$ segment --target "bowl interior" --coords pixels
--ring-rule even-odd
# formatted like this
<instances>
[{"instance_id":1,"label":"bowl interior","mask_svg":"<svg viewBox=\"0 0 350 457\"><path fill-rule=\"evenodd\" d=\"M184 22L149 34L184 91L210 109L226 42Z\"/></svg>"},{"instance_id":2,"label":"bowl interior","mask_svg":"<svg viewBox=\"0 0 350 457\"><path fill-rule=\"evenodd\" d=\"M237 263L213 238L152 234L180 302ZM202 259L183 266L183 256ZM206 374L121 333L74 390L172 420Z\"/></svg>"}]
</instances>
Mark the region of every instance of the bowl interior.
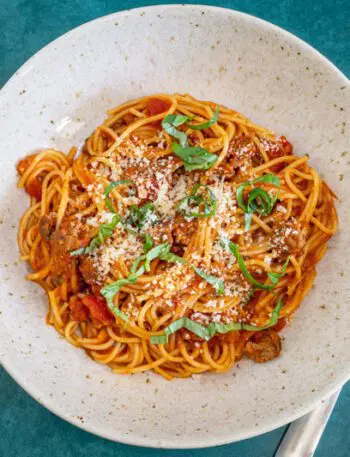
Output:
<instances>
[{"instance_id":1,"label":"bowl interior","mask_svg":"<svg viewBox=\"0 0 350 457\"><path fill-rule=\"evenodd\" d=\"M350 234L349 229L350 153L346 138L348 126L349 90L345 77L313 49L286 32L260 20L234 11L198 6L159 6L115 14L89 23L58 39L27 62L6 85L1 94L0 216L1 220L0 259L1 266L0 309L1 328L0 357L5 367L28 392L57 414L85 429L108 438L133 444L167 447L199 447L234 441L267 431L300 416L347 379L350 372L350 297L349 274ZM238 110L254 121L285 135L293 144L298 155L309 153L311 162L337 193L340 222L340 233L331 241L329 251L319 266L315 286L296 315L293 324L284 331L283 353L279 359L264 365L244 361L225 375L198 375L191 379L168 382L155 375L116 376L107 368L91 361L83 352L72 347L44 322L48 299L39 287L24 280L26 266L18 261L16 238L18 221L28 203L23 191L16 189L15 163L20 157L42 147L53 147L66 151L72 145L79 145L104 117L106 109L130 99L158 92L188 92L198 98L213 100Z\"/></svg>"}]
</instances>

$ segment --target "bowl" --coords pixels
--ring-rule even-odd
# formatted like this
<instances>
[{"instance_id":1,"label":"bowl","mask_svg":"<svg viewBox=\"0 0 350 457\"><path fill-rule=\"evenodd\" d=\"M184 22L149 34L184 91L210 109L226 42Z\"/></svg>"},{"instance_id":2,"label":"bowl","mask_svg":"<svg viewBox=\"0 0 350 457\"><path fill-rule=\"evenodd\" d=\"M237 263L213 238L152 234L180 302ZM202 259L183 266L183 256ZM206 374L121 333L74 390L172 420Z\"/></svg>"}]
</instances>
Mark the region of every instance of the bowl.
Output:
<instances>
[{"instance_id":1,"label":"bowl","mask_svg":"<svg viewBox=\"0 0 350 457\"><path fill-rule=\"evenodd\" d=\"M309 46L284 30L251 16L234 11L206 6L175 5L145 8L122 12L95 20L73 30L44 48L17 71L1 92L0 214L1 218L0 261L1 265L0 310L1 327L0 358L4 367L30 395L60 417L92 433L121 442L152 447L185 448L211 446L251 437L282 425L306 413L345 382L350 376L350 235L349 227L350 155L347 139L350 103L348 81L331 63ZM221 103L240 111L253 121L286 136L294 144L296 154L309 154L311 163L327 181L338 196L340 231L331 241L327 255L318 267L318 275L312 291L304 301L290 326L283 331L284 349L281 357L267 364L257 364L244 360L228 373L197 375L189 379L168 382L154 374L119 376L88 358L84 352L71 346L44 322L48 304L46 295L38 286L25 280L26 266L20 263L16 240L18 220L29 203L24 192L16 188L16 163L20 157L44 147L52 147L65 151L72 145L79 145L103 119L107 109L133 98L159 92L180 92Z\"/></svg>"}]
</instances>

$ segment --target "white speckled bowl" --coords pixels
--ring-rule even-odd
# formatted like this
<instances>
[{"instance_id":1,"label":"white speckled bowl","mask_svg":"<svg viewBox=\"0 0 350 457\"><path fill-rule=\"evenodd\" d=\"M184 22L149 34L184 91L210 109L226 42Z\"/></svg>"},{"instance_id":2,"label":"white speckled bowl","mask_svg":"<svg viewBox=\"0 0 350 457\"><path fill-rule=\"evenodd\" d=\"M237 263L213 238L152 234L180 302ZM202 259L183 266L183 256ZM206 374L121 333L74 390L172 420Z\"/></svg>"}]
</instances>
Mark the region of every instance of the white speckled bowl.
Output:
<instances>
[{"instance_id":1,"label":"white speckled bowl","mask_svg":"<svg viewBox=\"0 0 350 457\"><path fill-rule=\"evenodd\" d=\"M158 6L114 14L83 25L55 41L32 58L18 71L1 92L0 216L1 220L0 258L1 268L0 358L5 368L32 396L56 414L80 427L110 439L132 444L176 448L209 446L246 438L275 428L302 415L347 380L350 374L350 232L349 228L350 156L347 139L350 104L348 81L334 66L312 48L283 30L253 17L233 11L204 6ZM55 147L66 151L71 144L80 144L102 119L107 108L140 95L162 92L188 92L199 98L221 102L242 112L254 121L286 135L294 143L297 154L309 153L313 164L327 180L339 197L340 232L332 241L329 251L319 267L315 286L296 315L293 325L284 331L284 351L279 359L264 365L244 361L232 371L223 375L201 375L191 379L168 382L155 375L118 376L89 359L83 352L71 346L43 321L48 306L46 297L39 287L24 280L27 266L19 263L16 242L17 222L28 202L24 192L16 189L15 164L19 157L41 147Z\"/></svg>"}]
</instances>

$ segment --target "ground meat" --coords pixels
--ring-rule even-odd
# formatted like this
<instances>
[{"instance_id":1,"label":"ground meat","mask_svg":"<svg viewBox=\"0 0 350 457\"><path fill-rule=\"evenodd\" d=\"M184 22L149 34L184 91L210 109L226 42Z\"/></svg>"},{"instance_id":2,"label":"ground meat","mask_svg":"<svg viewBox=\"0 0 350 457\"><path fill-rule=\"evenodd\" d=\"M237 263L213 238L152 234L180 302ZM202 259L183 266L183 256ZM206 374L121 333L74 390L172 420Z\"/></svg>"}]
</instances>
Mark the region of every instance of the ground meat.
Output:
<instances>
[{"instance_id":1,"label":"ground meat","mask_svg":"<svg viewBox=\"0 0 350 457\"><path fill-rule=\"evenodd\" d=\"M57 214L53 212L50 213L41 217L39 221L39 231L42 238L46 240L49 240L51 236L55 229L57 217Z\"/></svg>"},{"instance_id":2,"label":"ground meat","mask_svg":"<svg viewBox=\"0 0 350 457\"><path fill-rule=\"evenodd\" d=\"M79 265L79 269L83 277L85 282L91 287L98 285L100 283L99 278L99 273L94 265L94 261L91 257L87 256L81 256Z\"/></svg>"},{"instance_id":3,"label":"ground meat","mask_svg":"<svg viewBox=\"0 0 350 457\"><path fill-rule=\"evenodd\" d=\"M156 224L147 228L147 232L157 244L164 242L168 242L173 245L173 239L172 232L173 224L171 220L161 220L154 223Z\"/></svg>"},{"instance_id":4,"label":"ground meat","mask_svg":"<svg viewBox=\"0 0 350 457\"><path fill-rule=\"evenodd\" d=\"M88 309L76 296L72 296L69 300L69 306L71 313L71 318L75 321L79 322L84 321L88 319Z\"/></svg>"},{"instance_id":5,"label":"ground meat","mask_svg":"<svg viewBox=\"0 0 350 457\"><path fill-rule=\"evenodd\" d=\"M281 340L279 336L275 331L271 330L267 330L256 334L246 345L245 350L245 354L254 361L258 363L263 363L278 357L281 351Z\"/></svg>"},{"instance_id":6,"label":"ground meat","mask_svg":"<svg viewBox=\"0 0 350 457\"><path fill-rule=\"evenodd\" d=\"M172 157L166 157L166 158L143 161L145 160L136 161L136 163L131 165L126 168L123 175L123 179L130 179L135 185L137 192L137 196L143 203L156 200L163 186L166 185L171 186L172 173L176 167L178 161ZM132 159L130 163L134 163Z\"/></svg>"},{"instance_id":7,"label":"ground meat","mask_svg":"<svg viewBox=\"0 0 350 457\"><path fill-rule=\"evenodd\" d=\"M50 238L50 242L52 258L53 277L53 281L58 285L62 282L62 278L65 273L69 273L69 268L71 264L71 259L70 252L85 246L90 242L90 228L77 219L68 219L62 223L58 229L53 232Z\"/></svg>"},{"instance_id":8,"label":"ground meat","mask_svg":"<svg viewBox=\"0 0 350 457\"><path fill-rule=\"evenodd\" d=\"M175 219L174 224L172 230L172 236L174 240L174 244L178 246L187 246L196 229L197 225L197 220L193 219L189 221L185 221L184 217L177 215Z\"/></svg>"},{"instance_id":9,"label":"ground meat","mask_svg":"<svg viewBox=\"0 0 350 457\"><path fill-rule=\"evenodd\" d=\"M265 139L261 140L264 149L267 154L269 159L272 160L281 157L293 154L293 147L284 136L280 136L274 140L269 140ZM278 164L272 167L271 166L271 170L277 173L284 167L284 163Z\"/></svg>"},{"instance_id":10,"label":"ground meat","mask_svg":"<svg viewBox=\"0 0 350 457\"><path fill-rule=\"evenodd\" d=\"M256 146L252 140L246 136L242 135L241 137L235 138L230 142L227 154L223 163L216 169L216 174L225 176L227 175L231 176L236 172L238 168L250 168L252 165L252 161L258 154L258 150Z\"/></svg>"},{"instance_id":11,"label":"ground meat","mask_svg":"<svg viewBox=\"0 0 350 457\"><path fill-rule=\"evenodd\" d=\"M308 233L306 225L305 226L294 218L287 221L282 220L278 220L275 224L273 228L273 233L271 239L271 245L275 251L278 256L282 256L285 254L299 255L303 252L305 245L307 241L307 235Z\"/></svg>"}]
</instances>

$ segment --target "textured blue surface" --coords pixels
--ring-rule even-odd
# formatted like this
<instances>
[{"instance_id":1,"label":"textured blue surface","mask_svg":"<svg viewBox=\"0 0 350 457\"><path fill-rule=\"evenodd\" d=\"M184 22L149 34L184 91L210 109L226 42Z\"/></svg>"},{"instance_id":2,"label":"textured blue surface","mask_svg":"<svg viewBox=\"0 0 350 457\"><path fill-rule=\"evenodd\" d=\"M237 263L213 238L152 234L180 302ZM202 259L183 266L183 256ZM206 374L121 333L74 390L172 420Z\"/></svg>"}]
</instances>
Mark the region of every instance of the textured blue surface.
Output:
<instances>
[{"instance_id":1,"label":"textured blue surface","mask_svg":"<svg viewBox=\"0 0 350 457\"><path fill-rule=\"evenodd\" d=\"M285 430L281 428L256 438L233 444L204 450L168 451L140 448L113 443L94 436L76 428L53 415L33 400L0 368L0 457L19 457L81 457L85 456L128 457L272 457ZM27 59L50 41L74 27L92 19L120 10L159 3L179 3L162 1L111 0L0 0L0 85L4 84L20 65ZM320 0L316 3L298 0L225 0L220 2L211 1L206 3L236 9L255 15L287 29L312 45L327 57L348 76L350 75L350 0ZM350 457L350 383L344 389L316 453L316 457ZM194 1L186 3L205 3Z\"/></svg>"}]
</instances>

